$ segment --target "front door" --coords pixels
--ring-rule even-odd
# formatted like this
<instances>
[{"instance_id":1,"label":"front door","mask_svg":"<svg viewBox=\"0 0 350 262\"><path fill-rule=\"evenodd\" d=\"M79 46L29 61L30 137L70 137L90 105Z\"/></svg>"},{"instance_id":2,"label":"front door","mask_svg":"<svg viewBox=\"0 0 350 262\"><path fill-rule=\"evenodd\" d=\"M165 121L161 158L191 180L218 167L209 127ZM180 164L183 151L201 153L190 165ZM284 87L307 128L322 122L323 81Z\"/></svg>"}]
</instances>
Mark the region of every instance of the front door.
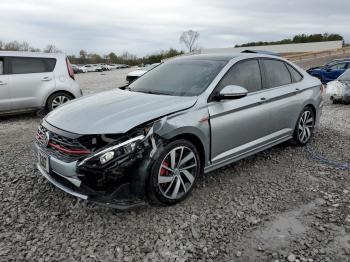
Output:
<instances>
[{"instance_id":1,"label":"front door","mask_svg":"<svg viewBox=\"0 0 350 262\"><path fill-rule=\"evenodd\" d=\"M253 142L267 135L267 118L269 111L264 102L266 97L263 96L260 68L258 60L251 59L236 63L225 75L219 83L214 92L218 92L224 87L228 85L237 85L246 88L249 92L247 96L239 99L216 101L209 101L208 106L210 116L211 134L211 159L213 164L219 163L238 155L252 147Z\"/></svg>"}]
</instances>

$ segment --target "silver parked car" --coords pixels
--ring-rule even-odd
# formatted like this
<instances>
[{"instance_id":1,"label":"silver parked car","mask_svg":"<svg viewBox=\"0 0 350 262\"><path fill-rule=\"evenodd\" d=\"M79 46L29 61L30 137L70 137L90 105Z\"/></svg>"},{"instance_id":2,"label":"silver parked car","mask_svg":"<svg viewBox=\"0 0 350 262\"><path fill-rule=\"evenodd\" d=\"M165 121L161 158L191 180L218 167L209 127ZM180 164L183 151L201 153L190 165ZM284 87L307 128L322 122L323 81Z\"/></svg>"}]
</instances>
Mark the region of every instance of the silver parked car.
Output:
<instances>
[{"instance_id":1,"label":"silver parked car","mask_svg":"<svg viewBox=\"0 0 350 262\"><path fill-rule=\"evenodd\" d=\"M161 63L156 63L148 65L147 65L143 67L138 68L138 69L127 74L126 79L126 81L130 83L134 81L138 78L145 74L147 72L151 70L160 64Z\"/></svg>"},{"instance_id":2,"label":"silver parked car","mask_svg":"<svg viewBox=\"0 0 350 262\"><path fill-rule=\"evenodd\" d=\"M176 203L185 198L191 191L202 173L206 173L290 139L294 139L299 146L308 143L320 118L322 105L322 86L319 80L309 75L297 66L283 59L267 55L251 54L236 54L234 55L197 55L182 57L167 61L150 71L123 90L117 89L90 96L65 105L50 113L38 128L35 145L38 153L38 169L51 183L68 193L77 197L99 203L103 203L119 208L124 208L145 202L168 205Z\"/></svg>"},{"instance_id":3,"label":"silver parked car","mask_svg":"<svg viewBox=\"0 0 350 262\"><path fill-rule=\"evenodd\" d=\"M46 108L50 111L74 98L80 97L82 93L78 85L74 79L74 73L67 57L63 54L54 54L27 52L18 52L0 51L0 115L37 110L41 108Z\"/></svg>"}]
</instances>

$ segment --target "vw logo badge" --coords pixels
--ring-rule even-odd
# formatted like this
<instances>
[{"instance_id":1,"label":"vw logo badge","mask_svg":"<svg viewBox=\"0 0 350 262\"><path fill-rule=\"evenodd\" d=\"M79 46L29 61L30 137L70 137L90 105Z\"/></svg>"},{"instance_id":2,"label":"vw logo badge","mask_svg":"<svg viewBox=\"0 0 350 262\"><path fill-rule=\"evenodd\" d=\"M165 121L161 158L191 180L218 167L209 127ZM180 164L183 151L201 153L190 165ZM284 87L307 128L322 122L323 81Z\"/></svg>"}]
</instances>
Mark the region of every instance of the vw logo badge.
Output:
<instances>
[{"instance_id":1,"label":"vw logo badge","mask_svg":"<svg viewBox=\"0 0 350 262\"><path fill-rule=\"evenodd\" d=\"M49 132L45 132L45 134L43 138L43 145L47 147L48 147L50 140L50 133Z\"/></svg>"}]
</instances>

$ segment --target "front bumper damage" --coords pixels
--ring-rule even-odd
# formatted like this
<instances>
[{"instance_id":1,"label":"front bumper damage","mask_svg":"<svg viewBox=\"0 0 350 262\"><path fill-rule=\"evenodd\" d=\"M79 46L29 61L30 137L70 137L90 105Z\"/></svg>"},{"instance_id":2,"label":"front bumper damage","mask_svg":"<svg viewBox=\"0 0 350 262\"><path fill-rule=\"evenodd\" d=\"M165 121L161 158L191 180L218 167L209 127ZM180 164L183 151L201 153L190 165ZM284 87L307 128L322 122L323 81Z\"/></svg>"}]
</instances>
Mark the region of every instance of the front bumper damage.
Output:
<instances>
[{"instance_id":1,"label":"front bumper damage","mask_svg":"<svg viewBox=\"0 0 350 262\"><path fill-rule=\"evenodd\" d=\"M146 136L139 136L137 140L137 148L133 151L124 156L118 157L112 161L104 165L98 166L97 161L106 150L118 148L118 145L123 145L123 142L117 140L109 145L73 161L52 153L52 149L37 139L34 143L37 154L44 154L48 159L48 168L44 168L39 161L36 165L41 174L56 187L73 196L98 204L118 209L125 209L147 205L146 185L150 167L153 160L152 156L157 148L152 128ZM46 130L49 130L50 126L44 123Z\"/></svg>"}]
</instances>

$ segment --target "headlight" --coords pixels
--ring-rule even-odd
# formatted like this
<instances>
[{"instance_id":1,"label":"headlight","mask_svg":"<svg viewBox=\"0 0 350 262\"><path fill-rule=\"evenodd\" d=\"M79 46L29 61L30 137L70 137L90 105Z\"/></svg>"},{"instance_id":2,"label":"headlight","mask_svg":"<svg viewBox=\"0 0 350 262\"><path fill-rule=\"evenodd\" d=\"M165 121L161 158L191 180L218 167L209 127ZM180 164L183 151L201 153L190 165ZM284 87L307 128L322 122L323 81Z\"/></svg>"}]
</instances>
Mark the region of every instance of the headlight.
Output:
<instances>
[{"instance_id":1,"label":"headlight","mask_svg":"<svg viewBox=\"0 0 350 262\"><path fill-rule=\"evenodd\" d=\"M135 149L138 142L144 139L145 137L144 135L140 135L138 136L123 142L116 145L111 146L103 150L98 152L91 156L86 158L81 162L77 165L79 166L83 165L83 164L92 159L96 159L101 163L99 164L104 164L110 161L116 157L122 156L125 155L132 153Z\"/></svg>"},{"instance_id":2,"label":"headlight","mask_svg":"<svg viewBox=\"0 0 350 262\"><path fill-rule=\"evenodd\" d=\"M114 155L114 151L110 151L102 155L99 159L101 164L104 164L113 159Z\"/></svg>"}]
</instances>

